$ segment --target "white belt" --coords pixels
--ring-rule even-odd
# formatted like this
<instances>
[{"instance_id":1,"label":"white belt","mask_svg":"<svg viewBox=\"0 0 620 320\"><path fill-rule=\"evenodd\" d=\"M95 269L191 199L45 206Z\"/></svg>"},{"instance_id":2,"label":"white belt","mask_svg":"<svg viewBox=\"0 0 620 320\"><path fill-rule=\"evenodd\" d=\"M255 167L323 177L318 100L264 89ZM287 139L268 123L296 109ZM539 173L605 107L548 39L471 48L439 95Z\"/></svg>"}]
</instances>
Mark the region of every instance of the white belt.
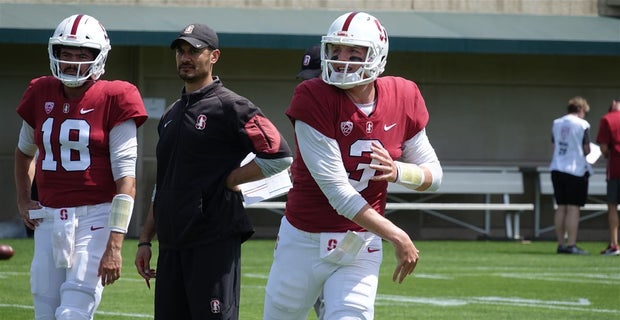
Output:
<instances>
[{"instance_id":1,"label":"white belt","mask_svg":"<svg viewBox=\"0 0 620 320\"><path fill-rule=\"evenodd\" d=\"M68 209L75 209L76 217L86 216L88 212L88 206L78 206L80 207L66 208L53 208L45 207L38 209L29 210L29 216L31 220L38 219L53 219L57 214L59 210Z\"/></svg>"}]
</instances>

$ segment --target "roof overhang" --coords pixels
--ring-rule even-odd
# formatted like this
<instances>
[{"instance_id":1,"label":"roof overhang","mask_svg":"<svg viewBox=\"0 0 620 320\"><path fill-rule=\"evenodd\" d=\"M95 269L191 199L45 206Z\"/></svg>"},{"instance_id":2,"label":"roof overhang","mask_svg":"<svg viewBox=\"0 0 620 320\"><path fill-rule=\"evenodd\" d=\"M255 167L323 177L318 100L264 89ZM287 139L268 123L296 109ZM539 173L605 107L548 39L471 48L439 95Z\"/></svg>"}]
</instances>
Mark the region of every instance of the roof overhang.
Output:
<instances>
[{"instance_id":1,"label":"roof overhang","mask_svg":"<svg viewBox=\"0 0 620 320\"><path fill-rule=\"evenodd\" d=\"M75 13L84 13L96 17L107 29L113 45L166 46L187 23L198 22L207 23L219 33L221 46L243 48L300 49L318 42L333 20L344 12L331 10L217 8L201 7L133 6L74 4L51 5L41 4L19 4L1 3L0 8L0 44L38 44L47 43L52 31L61 20ZM382 21L390 35L390 51L532 54L601 55L620 55L620 19L596 16L561 16L447 13L402 11L368 11Z\"/></svg>"}]
</instances>

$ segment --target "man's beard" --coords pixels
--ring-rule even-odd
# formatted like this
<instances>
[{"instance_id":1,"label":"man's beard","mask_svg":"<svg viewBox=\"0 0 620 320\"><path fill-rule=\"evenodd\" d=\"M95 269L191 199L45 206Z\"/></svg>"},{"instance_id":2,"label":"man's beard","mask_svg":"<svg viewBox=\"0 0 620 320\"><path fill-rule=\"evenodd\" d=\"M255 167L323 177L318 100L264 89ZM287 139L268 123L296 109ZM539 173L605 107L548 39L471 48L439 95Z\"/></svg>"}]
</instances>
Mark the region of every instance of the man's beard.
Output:
<instances>
[{"instance_id":1,"label":"man's beard","mask_svg":"<svg viewBox=\"0 0 620 320\"><path fill-rule=\"evenodd\" d=\"M203 80L207 77L208 74L206 72L193 68L193 73L190 73L183 71L179 69L178 72L178 76L184 81L190 83L199 82Z\"/></svg>"}]
</instances>

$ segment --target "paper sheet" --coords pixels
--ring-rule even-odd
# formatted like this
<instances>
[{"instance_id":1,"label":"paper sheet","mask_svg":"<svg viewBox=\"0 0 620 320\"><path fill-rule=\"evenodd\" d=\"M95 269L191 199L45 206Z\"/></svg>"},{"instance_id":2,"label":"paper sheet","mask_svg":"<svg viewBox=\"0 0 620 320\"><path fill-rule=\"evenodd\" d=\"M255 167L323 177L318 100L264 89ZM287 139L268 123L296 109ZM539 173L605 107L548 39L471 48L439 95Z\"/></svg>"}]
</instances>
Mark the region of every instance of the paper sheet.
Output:
<instances>
[{"instance_id":1,"label":"paper sheet","mask_svg":"<svg viewBox=\"0 0 620 320\"><path fill-rule=\"evenodd\" d=\"M599 146L593 143L590 143L590 152L586 157L586 161L591 164L593 164L599 159L602 154Z\"/></svg>"},{"instance_id":2,"label":"paper sheet","mask_svg":"<svg viewBox=\"0 0 620 320\"><path fill-rule=\"evenodd\" d=\"M288 171L286 170L272 176L256 181L245 183L239 186L242 192L244 199L245 206L258 202L286 194L292 186ZM255 154L249 154L242 162L242 166L254 158Z\"/></svg>"}]
</instances>

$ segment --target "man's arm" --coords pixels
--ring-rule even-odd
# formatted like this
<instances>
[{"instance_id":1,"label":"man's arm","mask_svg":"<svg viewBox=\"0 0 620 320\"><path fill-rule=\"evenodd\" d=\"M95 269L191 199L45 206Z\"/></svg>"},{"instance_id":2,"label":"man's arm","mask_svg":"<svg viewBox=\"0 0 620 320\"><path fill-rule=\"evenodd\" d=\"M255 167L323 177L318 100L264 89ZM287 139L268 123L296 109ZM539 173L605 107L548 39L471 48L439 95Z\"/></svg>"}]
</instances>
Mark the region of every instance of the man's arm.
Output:
<instances>
[{"instance_id":1,"label":"man's arm","mask_svg":"<svg viewBox=\"0 0 620 320\"><path fill-rule=\"evenodd\" d=\"M226 179L226 185L230 190L240 191L238 185L271 176L287 169L292 162L292 154L287 142L282 136L273 123L262 114L256 115L246 123L245 131L249 140L252 144L253 151L256 155L254 159L242 166L233 170Z\"/></svg>"},{"instance_id":2,"label":"man's arm","mask_svg":"<svg viewBox=\"0 0 620 320\"><path fill-rule=\"evenodd\" d=\"M33 230L38 225L38 221L29 219L28 210L35 209L41 208L38 202L31 199L31 190L35 172L34 163L34 158L23 153L16 147L14 158L14 175L17 194L17 204L20 216L27 227Z\"/></svg>"},{"instance_id":3,"label":"man's arm","mask_svg":"<svg viewBox=\"0 0 620 320\"><path fill-rule=\"evenodd\" d=\"M101 276L102 285L108 285L113 283L121 277L122 259L121 251L123 243L126 234L117 230L111 230L108 242L100 263L98 275ZM117 195L128 195L133 199L135 196L135 178L127 176L119 179L116 182ZM114 199L113 201L113 208L114 206Z\"/></svg>"},{"instance_id":4,"label":"man's arm","mask_svg":"<svg viewBox=\"0 0 620 320\"><path fill-rule=\"evenodd\" d=\"M18 145L15 151L14 158L14 176L17 194L17 204L20 216L27 227L33 230L38 224L38 220L31 220L27 212L32 209L40 209L39 203L31 198L32 183L35 175L35 165L34 156L36 155L37 147L34 142L34 129L24 121L22 121L22 126L20 130L18 141Z\"/></svg>"},{"instance_id":5,"label":"man's arm","mask_svg":"<svg viewBox=\"0 0 620 320\"><path fill-rule=\"evenodd\" d=\"M384 180L390 182L396 183L416 191L436 191L441 184L443 176L443 172L437 156L426 134L425 130L422 130L412 138L403 143L403 151L402 155L398 161L393 160L386 149L379 145L373 144L371 157L376 160L379 164L371 164L370 167L382 173L371 178L373 180Z\"/></svg>"},{"instance_id":6,"label":"man's arm","mask_svg":"<svg viewBox=\"0 0 620 320\"><path fill-rule=\"evenodd\" d=\"M377 212L368 205L366 205L353 217L352 221L369 231L379 236L393 245L397 262L395 270L392 279L394 281L398 280L401 284L405 277L411 274L414 270L419 259L419 252L406 232L394 224L389 220Z\"/></svg>"},{"instance_id":7,"label":"man's arm","mask_svg":"<svg viewBox=\"0 0 620 320\"><path fill-rule=\"evenodd\" d=\"M606 144L601 144L600 147L601 154L602 154L604 158L608 159L609 157L609 146Z\"/></svg>"},{"instance_id":8,"label":"man's arm","mask_svg":"<svg viewBox=\"0 0 620 320\"><path fill-rule=\"evenodd\" d=\"M153 190L153 195L145 222L141 233L139 239L138 249L134 263L139 274L146 280L148 286L148 280L155 276L155 270L150 268L150 261L152 256L151 243L156 234L153 210L153 202L155 194Z\"/></svg>"},{"instance_id":9,"label":"man's arm","mask_svg":"<svg viewBox=\"0 0 620 320\"><path fill-rule=\"evenodd\" d=\"M254 160L253 160L240 167L233 170L229 175L226 180L226 187L232 190L236 191L240 191L238 185L248 182L259 180L265 177L260 168Z\"/></svg>"},{"instance_id":10,"label":"man's arm","mask_svg":"<svg viewBox=\"0 0 620 320\"><path fill-rule=\"evenodd\" d=\"M110 163L116 184L116 196L113 197L109 222L110 234L106 248L99 265L98 275L101 276L102 285L106 285L114 283L121 275L122 260L121 251L125 235L132 215L136 184L135 173L137 154L137 130L136 125L133 119L129 119L113 128L110 132L110 141L109 145L110 155Z\"/></svg>"}]
</instances>

